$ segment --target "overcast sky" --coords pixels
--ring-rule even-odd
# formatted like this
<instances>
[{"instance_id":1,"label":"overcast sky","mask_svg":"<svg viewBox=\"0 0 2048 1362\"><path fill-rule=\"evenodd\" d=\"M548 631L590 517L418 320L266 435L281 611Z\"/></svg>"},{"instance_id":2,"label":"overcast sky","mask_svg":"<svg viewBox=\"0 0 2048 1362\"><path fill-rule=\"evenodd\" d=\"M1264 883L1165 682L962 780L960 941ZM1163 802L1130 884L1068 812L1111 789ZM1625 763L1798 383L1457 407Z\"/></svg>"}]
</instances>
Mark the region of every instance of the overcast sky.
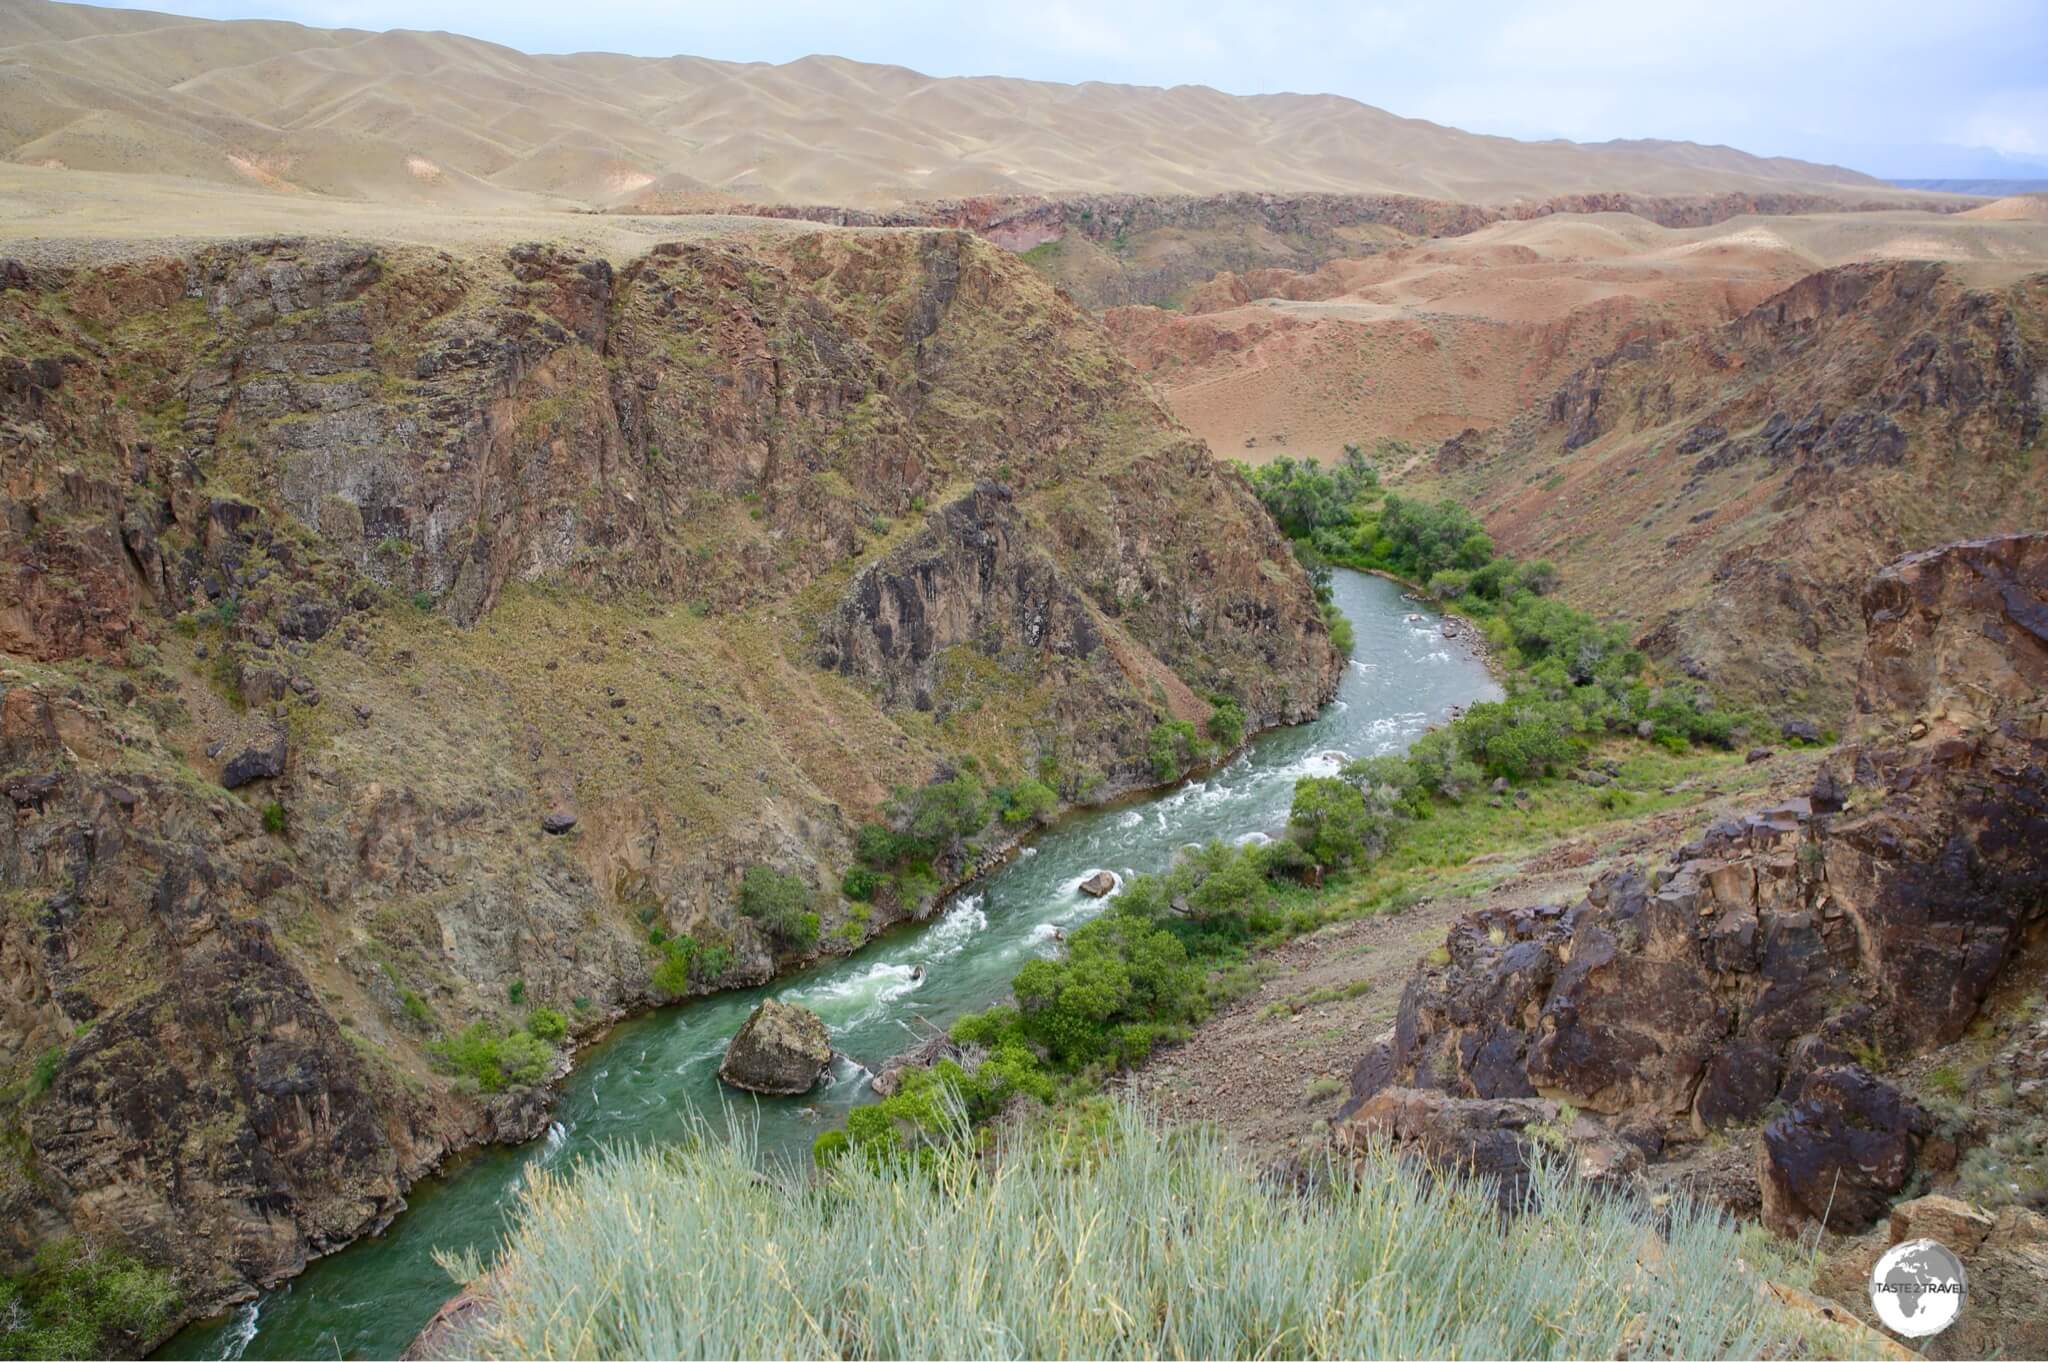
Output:
<instances>
[{"instance_id":1,"label":"overcast sky","mask_svg":"<svg viewBox=\"0 0 2048 1362\"><path fill-rule=\"evenodd\" d=\"M1665 137L1725 143L1755 152L1836 161L1883 176L2048 175L2048 0L1561 0L1543 5L1474 0L1433 3L1285 3L1263 6L1202 0L1120 0L1113 4L1058 0L1003 4L892 0L829 4L798 0L573 0L175 0L140 6L216 18L281 17L320 26L447 29L538 52L597 50L779 62L816 52L908 66L933 75L1005 75L1074 82L1201 83L1234 93L1331 92L1465 129L1529 138Z\"/></svg>"}]
</instances>

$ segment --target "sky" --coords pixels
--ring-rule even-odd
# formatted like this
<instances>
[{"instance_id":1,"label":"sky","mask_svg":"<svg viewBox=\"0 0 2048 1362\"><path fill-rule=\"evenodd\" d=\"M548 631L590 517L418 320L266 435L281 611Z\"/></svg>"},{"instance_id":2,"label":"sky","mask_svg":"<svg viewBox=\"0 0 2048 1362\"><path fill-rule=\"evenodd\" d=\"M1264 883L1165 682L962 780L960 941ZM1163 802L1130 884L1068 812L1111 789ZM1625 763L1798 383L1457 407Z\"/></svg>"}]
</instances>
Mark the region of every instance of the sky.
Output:
<instances>
[{"instance_id":1,"label":"sky","mask_svg":"<svg viewBox=\"0 0 2048 1362\"><path fill-rule=\"evenodd\" d=\"M933 75L1004 75L1048 80L1207 85L1232 93L1342 93L1401 115L1519 138L1659 137L1727 144L1757 153L1835 162L1884 177L2048 177L2048 0L1563 0L1531 5L1497 0L1248 4L1201 0L985 4L916 0L861 0L857 5L806 0L575 0L168 0L145 7L210 18L276 17L324 27L445 29L540 53L591 50L781 62L817 52L902 65Z\"/></svg>"}]
</instances>

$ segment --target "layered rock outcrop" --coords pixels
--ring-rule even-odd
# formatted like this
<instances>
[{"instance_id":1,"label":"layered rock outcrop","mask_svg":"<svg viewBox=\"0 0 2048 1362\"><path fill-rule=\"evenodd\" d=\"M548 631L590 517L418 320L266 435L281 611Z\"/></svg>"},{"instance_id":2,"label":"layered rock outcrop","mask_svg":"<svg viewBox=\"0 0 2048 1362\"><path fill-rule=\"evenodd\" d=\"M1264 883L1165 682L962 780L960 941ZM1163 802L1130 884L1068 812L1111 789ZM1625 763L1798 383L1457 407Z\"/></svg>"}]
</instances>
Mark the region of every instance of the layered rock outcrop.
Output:
<instances>
[{"instance_id":1,"label":"layered rock outcrop","mask_svg":"<svg viewBox=\"0 0 2048 1362\"><path fill-rule=\"evenodd\" d=\"M1856 1062L1865 1056L1907 1057L1959 1039L1998 980L2018 966L2048 909L2048 534L2030 534L1959 544L1902 559L1878 574L1863 597L1869 642L1858 690L1862 729L1825 766L1812 796L1713 826L1648 875L1629 867L1603 874L1578 903L1485 911L1459 920L1448 937L1442 965L1422 965L1406 989L1392 1036L1358 1064L1347 1114L1361 1115L1388 1090L1435 1090L1457 1099L1566 1101L1578 1110L1683 1136L1756 1121L1785 1106L1764 1133L1764 1208L1780 1224L1826 1215L1833 1228L1858 1229L1907 1186L1932 1122Z\"/></svg>"},{"instance_id":2,"label":"layered rock outcrop","mask_svg":"<svg viewBox=\"0 0 2048 1362\"><path fill-rule=\"evenodd\" d=\"M0 1061L15 1086L0 1112L18 1156L0 1176L0 1255L18 1259L47 1235L78 1229L172 1266L194 1310L242 1296L389 1218L414 1180L462 1145L535 1134L546 1100L488 1060L488 1047L548 1007L577 1035L674 995L759 982L821 950L842 951L929 905L929 890L884 891L857 909L835 893L854 834L890 793L973 759L991 783L1047 771L1070 798L1149 784L1148 728L1227 693L1259 724L1312 714L1341 667L1307 580L1243 483L1176 426L1090 321L1021 263L963 233L787 230L664 245L628 262L535 245L482 256L304 240L233 244L98 268L0 270L0 903ZM737 910L743 872L762 865L805 882L818 929L785 938ZM941 881L967 874L1000 833L933 866Z\"/></svg>"}]
</instances>

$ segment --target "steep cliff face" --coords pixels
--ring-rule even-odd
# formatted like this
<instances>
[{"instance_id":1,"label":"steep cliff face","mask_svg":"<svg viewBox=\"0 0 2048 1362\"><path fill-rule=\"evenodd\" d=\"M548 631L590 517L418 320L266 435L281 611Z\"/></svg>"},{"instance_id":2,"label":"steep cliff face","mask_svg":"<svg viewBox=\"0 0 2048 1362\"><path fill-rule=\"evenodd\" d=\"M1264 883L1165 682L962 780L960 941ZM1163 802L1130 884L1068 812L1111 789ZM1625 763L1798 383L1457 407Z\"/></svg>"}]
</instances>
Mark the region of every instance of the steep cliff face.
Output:
<instances>
[{"instance_id":1,"label":"steep cliff face","mask_svg":"<svg viewBox=\"0 0 2048 1362\"><path fill-rule=\"evenodd\" d=\"M929 898L853 906L836 893L853 834L889 793L971 756L991 783L1050 772L1065 793L1103 797L1148 781L1147 730L1228 694L1262 725L1307 716L1333 690L1339 664L1304 576L1244 485L1176 426L1090 321L1022 265L962 232L811 232L660 247L621 268L540 245L485 258L317 241L254 242L93 270L1 269L0 781L11 813L0 833L0 1061L8 1070L7 1252L69 1227L170 1264L194 1308L232 1299L389 1218L412 1181L464 1144L532 1136L546 1119L543 1095L438 1062L434 1046L474 1022L510 1029L541 1005L566 1013L572 1037L669 994L652 983L660 937L689 936L702 950L688 992L749 983L929 909ZM761 864L801 877L816 891L817 944L791 943L736 910L741 873ZM957 877L1000 836L935 868Z\"/></svg>"},{"instance_id":2,"label":"steep cliff face","mask_svg":"<svg viewBox=\"0 0 2048 1362\"><path fill-rule=\"evenodd\" d=\"M1395 1031L1358 1065L1349 1113L1365 1125L1489 1132L1492 1116L1542 1098L1601 1115L1642 1150L1779 1114L1764 1128L1755 1201L1782 1226L1824 1216L1832 1229L1862 1230L1905 1190L1940 1133L1926 1112L1867 1070L1960 1041L2001 978L2038 978L2037 936L2048 909L2048 537L2036 533L1959 544L1902 559L1876 575L1862 599L1870 643L1861 673L1859 731L1825 766L1811 796L1713 827L1647 876L1632 867L1602 875L1579 903L1478 912L1454 926L1439 965L1421 966L1405 991Z\"/></svg>"},{"instance_id":3,"label":"steep cliff face","mask_svg":"<svg viewBox=\"0 0 2048 1362\"><path fill-rule=\"evenodd\" d=\"M1779 709L1836 722L1849 716L1861 630L1857 602L1867 575L1897 555L1923 545L2038 523L2048 514L2048 466L2039 455L2048 425L2048 277L2035 276L2003 289L1972 289L1950 266L1897 262L1834 268L1808 277L1722 328L1675 340L1634 342L1582 370L1477 452L1461 447L1448 479L1514 551L1557 559L1573 592L1645 627L1644 644L1688 672Z\"/></svg>"}]
</instances>

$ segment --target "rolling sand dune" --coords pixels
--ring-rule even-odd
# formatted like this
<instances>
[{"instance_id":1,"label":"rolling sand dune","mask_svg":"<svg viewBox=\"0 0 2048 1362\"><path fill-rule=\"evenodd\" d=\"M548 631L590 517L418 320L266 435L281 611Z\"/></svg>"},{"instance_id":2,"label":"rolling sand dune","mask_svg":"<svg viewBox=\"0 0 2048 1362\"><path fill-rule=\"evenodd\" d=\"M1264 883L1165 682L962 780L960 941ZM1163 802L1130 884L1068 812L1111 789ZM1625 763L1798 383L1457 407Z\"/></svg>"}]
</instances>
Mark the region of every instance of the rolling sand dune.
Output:
<instances>
[{"instance_id":1,"label":"rolling sand dune","mask_svg":"<svg viewBox=\"0 0 2048 1362\"><path fill-rule=\"evenodd\" d=\"M1889 187L1849 170L1682 143L1529 143L1465 133L1329 95L1230 96L1201 86L1153 87L940 77L819 55L780 65L588 53L541 57L453 34L319 29L266 21L219 22L33 0L0 0L0 155L17 163L91 171L168 174L268 189L476 208L504 196L603 207L652 189L729 195L741 200L866 206L970 195L1100 192L1203 194L1232 190L1392 192L1487 204L1589 191L1688 194L1801 190L1858 199Z\"/></svg>"},{"instance_id":2,"label":"rolling sand dune","mask_svg":"<svg viewBox=\"0 0 2048 1362\"><path fill-rule=\"evenodd\" d=\"M2048 222L1980 215L1881 214L1736 219L1712 228L1670 230L1627 214L1567 215L1495 224L1476 232L1331 263L1310 274L1271 269L1221 275L1187 294L1179 312L1147 307L1113 308L1105 316L1127 353L1160 387L1178 416L1222 454L1258 462L1282 454L1330 457L1346 442L1394 437L1430 446L1467 428L1494 425L1548 396L1570 372L1636 338L1663 338L1734 318L1814 270L1858 260L1937 259L1952 261L1974 282L1996 284L2048 266Z\"/></svg>"}]
</instances>

